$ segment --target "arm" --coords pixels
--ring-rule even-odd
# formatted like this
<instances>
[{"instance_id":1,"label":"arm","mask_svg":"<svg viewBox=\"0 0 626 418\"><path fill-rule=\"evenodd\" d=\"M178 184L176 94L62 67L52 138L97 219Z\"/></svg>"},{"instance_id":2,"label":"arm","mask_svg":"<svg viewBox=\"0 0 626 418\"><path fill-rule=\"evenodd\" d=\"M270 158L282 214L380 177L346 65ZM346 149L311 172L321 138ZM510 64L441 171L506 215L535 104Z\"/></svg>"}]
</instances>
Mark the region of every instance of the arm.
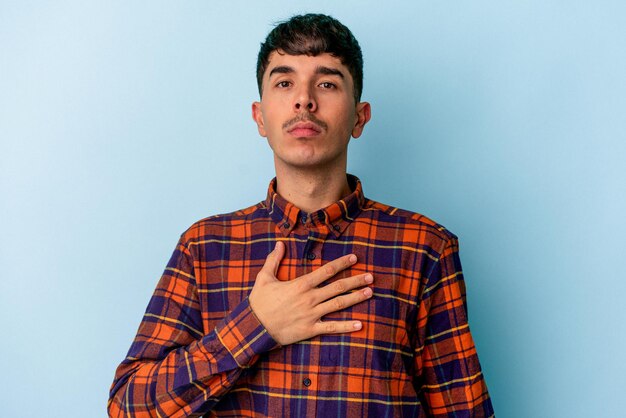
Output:
<instances>
[{"instance_id":1,"label":"arm","mask_svg":"<svg viewBox=\"0 0 626 418\"><path fill-rule=\"evenodd\" d=\"M284 243L277 243L276 249L270 254L257 277L249 298L245 299L210 332L204 336L191 255L183 243L179 243L154 293L127 357L118 368L111 390L108 408L110 417L176 417L199 416L209 411L234 385L244 369L253 366L261 354L281 344L286 345L322 334L351 332L360 330L360 321L333 321L323 322L319 319L327 314L353 305L371 297L373 292L367 286L374 279L367 273L338 280L330 285L319 287L321 283L354 264L357 256L348 255L332 261L313 272L290 281L280 282L275 275L285 251ZM362 290L344 294L345 292L364 286Z\"/></svg>"},{"instance_id":2,"label":"arm","mask_svg":"<svg viewBox=\"0 0 626 418\"><path fill-rule=\"evenodd\" d=\"M438 260L432 270L423 293L418 315L420 342L416 359L416 369L421 371L421 394L424 405L430 416L437 417L493 417L493 409L478 359L476 349L468 326L465 288L458 251L458 241L454 238L446 242Z\"/></svg>"},{"instance_id":3,"label":"arm","mask_svg":"<svg viewBox=\"0 0 626 418\"><path fill-rule=\"evenodd\" d=\"M257 361L259 354L278 346L253 314L246 299L233 309L215 328L205 335L203 330L191 255L183 243L179 243L152 297L133 343L126 358L118 367L110 393L108 407L109 417L176 417L199 416L208 411L233 386L244 369L250 367Z\"/></svg>"}]
</instances>

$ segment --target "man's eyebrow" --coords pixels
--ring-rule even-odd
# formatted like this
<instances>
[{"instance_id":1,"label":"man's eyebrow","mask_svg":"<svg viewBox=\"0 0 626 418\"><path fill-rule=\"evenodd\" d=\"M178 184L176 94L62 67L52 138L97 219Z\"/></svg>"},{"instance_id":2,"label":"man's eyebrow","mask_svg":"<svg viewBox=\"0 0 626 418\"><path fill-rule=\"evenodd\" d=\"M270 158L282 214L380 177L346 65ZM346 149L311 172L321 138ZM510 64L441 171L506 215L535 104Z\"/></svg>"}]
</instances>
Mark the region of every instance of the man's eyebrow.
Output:
<instances>
[{"instance_id":1,"label":"man's eyebrow","mask_svg":"<svg viewBox=\"0 0 626 418\"><path fill-rule=\"evenodd\" d=\"M318 66L316 69L315 73L317 74L328 75L334 75L338 76L343 79L344 78L345 78L343 73L339 70L337 69L324 66Z\"/></svg>"},{"instance_id":2,"label":"man's eyebrow","mask_svg":"<svg viewBox=\"0 0 626 418\"><path fill-rule=\"evenodd\" d=\"M277 66L271 70L268 77L272 77L271 76L276 73L279 74L286 74L295 72L295 71L292 67L286 66Z\"/></svg>"},{"instance_id":3,"label":"man's eyebrow","mask_svg":"<svg viewBox=\"0 0 626 418\"><path fill-rule=\"evenodd\" d=\"M315 70L315 74L328 75L333 75L338 76L343 79L345 77L343 73L338 69L324 66L317 66ZM270 71L269 75L270 79L274 74L287 74L295 72L294 68L289 66L277 66Z\"/></svg>"}]
</instances>

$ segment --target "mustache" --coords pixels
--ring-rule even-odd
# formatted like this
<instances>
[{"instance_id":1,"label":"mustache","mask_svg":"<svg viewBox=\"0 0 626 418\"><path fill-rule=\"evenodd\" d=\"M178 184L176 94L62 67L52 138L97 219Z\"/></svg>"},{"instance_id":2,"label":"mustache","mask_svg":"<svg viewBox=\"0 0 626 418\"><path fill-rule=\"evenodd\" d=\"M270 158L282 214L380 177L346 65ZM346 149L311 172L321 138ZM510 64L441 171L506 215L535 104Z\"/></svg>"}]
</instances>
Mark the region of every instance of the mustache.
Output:
<instances>
[{"instance_id":1,"label":"mustache","mask_svg":"<svg viewBox=\"0 0 626 418\"><path fill-rule=\"evenodd\" d=\"M317 125L325 130L327 129L327 124L323 121L318 118L314 115L309 113L302 113L289 120L283 124L283 129L287 129L293 125L300 122L309 122L313 123Z\"/></svg>"}]
</instances>

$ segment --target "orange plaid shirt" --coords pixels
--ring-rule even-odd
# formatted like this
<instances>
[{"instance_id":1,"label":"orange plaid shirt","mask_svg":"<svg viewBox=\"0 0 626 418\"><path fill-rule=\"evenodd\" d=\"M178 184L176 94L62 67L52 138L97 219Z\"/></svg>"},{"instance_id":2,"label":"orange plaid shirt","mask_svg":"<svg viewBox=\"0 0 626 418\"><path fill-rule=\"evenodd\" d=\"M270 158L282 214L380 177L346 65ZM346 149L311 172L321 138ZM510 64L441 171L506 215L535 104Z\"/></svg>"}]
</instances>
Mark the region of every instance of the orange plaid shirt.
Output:
<instances>
[{"instance_id":1,"label":"orange plaid shirt","mask_svg":"<svg viewBox=\"0 0 626 418\"><path fill-rule=\"evenodd\" d=\"M229 214L210 217L193 224L181 237L149 304L129 353L117 369L107 408L111 417L267 416L335 416L490 417L493 410L468 325L464 284L455 235L422 215L387 206L364 198L358 178L349 176L353 191L349 196L315 213L305 214L275 192L275 179L270 185L267 199L255 206ZM364 329L350 334L324 335L287 346L278 346L252 312L247 298L256 276L278 239L286 243L286 254L276 276L283 281L299 277L340 256L354 252L359 262L329 281L366 272L374 274L373 298L328 316L324 319L361 320Z\"/></svg>"}]
</instances>

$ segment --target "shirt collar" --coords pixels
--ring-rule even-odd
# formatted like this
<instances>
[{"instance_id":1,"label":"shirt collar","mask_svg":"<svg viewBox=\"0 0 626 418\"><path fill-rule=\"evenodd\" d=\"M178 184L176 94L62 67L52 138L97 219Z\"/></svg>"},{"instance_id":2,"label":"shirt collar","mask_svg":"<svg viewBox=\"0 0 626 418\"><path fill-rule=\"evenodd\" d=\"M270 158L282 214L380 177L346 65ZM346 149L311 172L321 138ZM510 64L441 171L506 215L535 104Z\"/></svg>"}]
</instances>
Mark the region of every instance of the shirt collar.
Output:
<instances>
[{"instance_id":1,"label":"shirt collar","mask_svg":"<svg viewBox=\"0 0 626 418\"><path fill-rule=\"evenodd\" d=\"M307 214L285 199L276 192L276 177L269 184L267 197L265 204L272 219L276 224L283 235L288 236L301 220L303 216L308 216L307 221L311 227L326 235L330 234L337 239L359 214L364 206L365 201L360 180L355 176L347 174L349 186L352 192L340 200L311 214Z\"/></svg>"}]
</instances>

